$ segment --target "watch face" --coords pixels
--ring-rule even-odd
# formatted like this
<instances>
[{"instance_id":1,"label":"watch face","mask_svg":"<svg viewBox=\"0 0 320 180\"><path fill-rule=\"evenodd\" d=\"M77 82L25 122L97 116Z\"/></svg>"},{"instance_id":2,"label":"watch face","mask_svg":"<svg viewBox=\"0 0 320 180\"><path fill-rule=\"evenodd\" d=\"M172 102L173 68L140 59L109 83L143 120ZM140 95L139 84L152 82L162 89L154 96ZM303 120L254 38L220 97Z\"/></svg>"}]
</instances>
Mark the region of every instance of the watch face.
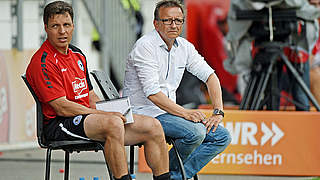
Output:
<instances>
[{"instance_id":1,"label":"watch face","mask_svg":"<svg viewBox=\"0 0 320 180\"><path fill-rule=\"evenodd\" d=\"M224 118L224 112L222 110L218 109L214 109L213 113L216 115L222 115Z\"/></svg>"}]
</instances>

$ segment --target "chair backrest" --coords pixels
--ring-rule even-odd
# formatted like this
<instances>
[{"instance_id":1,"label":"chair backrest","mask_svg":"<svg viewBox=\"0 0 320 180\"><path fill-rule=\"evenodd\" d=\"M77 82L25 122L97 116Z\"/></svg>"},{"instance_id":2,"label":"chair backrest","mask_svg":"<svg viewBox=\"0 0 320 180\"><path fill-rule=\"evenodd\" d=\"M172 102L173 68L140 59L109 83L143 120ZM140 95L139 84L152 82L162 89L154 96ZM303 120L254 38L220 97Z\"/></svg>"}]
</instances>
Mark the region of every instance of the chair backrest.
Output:
<instances>
[{"instance_id":1,"label":"chair backrest","mask_svg":"<svg viewBox=\"0 0 320 180\"><path fill-rule=\"evenodd\" d=\"M121 97L120 96L118 92L107 74L103 71L101 71L93 70L91 73L96 81L98 85L105 100L113 99Z\"/></svg>"},{"instance_id":2,"label":"chair backrest","mask_svg":"<svg viewBox=\"0 0 320 180\"><path fill-rule=\"evenodd\" d=\"M43 135L43 123L44 117L42 111L41 104L39 100L34 91L29 83L26 78L26 76L25 74L21 76L26 85L31 93L36 103L36 107L37 115L36 119L37 123L37 137L39 146L43 148L47 148L48 147L46 143L45 139Z\"/></svg>"}]
</instances>

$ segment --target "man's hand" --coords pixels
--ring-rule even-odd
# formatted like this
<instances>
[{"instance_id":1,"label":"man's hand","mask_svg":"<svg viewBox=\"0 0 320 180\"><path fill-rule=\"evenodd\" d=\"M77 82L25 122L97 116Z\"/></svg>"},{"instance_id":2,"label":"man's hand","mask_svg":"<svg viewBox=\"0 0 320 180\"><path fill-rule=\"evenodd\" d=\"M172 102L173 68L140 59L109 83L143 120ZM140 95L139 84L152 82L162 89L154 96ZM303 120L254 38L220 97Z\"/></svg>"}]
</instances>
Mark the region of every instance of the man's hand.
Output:
<instances>
[{"instance_id":1,"label":"man's hand","mask_svg":"<svg viewBox=\"0 0 320 180\"><path fill-rule=\"evenodd\" d=\"M127 120L120 112L111 112L99 111L103 113L103 114L117 116L121 118L124 124Z\"/></svg>"},{"instance_id":2,"label":"man's hand","mask_svg":"<svg viewBox=\"0 0 320 180\"><path fill-rule=\"evenodd\" d=\"M184 116L184 118L190 121L197 122L202 122L202 119L203 121L206 117L205 114L201 112L198 110L194 110L188 109L187 111L187 108Z\"/></svg>"},{"instance_id":3,"label":"man's hand","mask_svg":"<svg viewBox=\"0 0 320 180\"><path fill-rule=\"evenodd\" d=\"M223 117L220 115L212 115L212 116L208 118L203 120L202 123L206 126L207 132L208 134L210 130L214 125L214 129L211 131L215 132L216 129L221 121L222 121Z\"/></svg>"}]
</instances>

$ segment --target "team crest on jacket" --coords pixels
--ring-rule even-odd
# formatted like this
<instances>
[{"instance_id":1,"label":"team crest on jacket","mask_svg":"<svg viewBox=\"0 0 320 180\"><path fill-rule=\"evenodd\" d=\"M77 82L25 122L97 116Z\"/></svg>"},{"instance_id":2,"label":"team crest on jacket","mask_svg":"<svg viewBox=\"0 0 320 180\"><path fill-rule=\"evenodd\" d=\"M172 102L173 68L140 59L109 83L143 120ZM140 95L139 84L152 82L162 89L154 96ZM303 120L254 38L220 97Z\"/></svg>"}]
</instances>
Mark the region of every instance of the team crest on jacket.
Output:
<instances>
[{"instance_id":1,"label":"team crest on jacket","mask_svg":"<svg viewBox=\"0 0 320 180\"><path fill-rule=\"evenodd\" d=\"M76 124L76 126L80 124L82 117L82 115L77 115L79 116L74 117L73 122L75 126Z\"/></svg>"},{"instance_id":2,"label":"team crest on jacket","mask_svg":"<svg viewBox=\"0 0 320 180\"><path fill-rule=\"evenodd\" d=\"M84 71L84 67L82 61L81 60L77 60L79 61L77 62L79 67L82 71Z\"/></svg>"}]
</instances>

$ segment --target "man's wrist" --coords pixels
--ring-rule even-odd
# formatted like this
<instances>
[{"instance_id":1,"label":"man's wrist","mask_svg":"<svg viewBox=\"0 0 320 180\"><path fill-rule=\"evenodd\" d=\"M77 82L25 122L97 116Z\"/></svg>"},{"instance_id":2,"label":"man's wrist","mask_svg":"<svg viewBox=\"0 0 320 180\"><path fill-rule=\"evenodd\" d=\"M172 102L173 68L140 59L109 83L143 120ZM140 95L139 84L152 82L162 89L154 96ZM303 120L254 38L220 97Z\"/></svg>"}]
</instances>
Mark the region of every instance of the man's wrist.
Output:
<instances>
[{"instance_id":1,"label":"man's wrist","mask_svg":"<svg viewBox=\"0 0 320 180\"><path fill-rule=\"evenodd\" d=\"M224 111L220 109L214 109L213 111L213 115L220 115L220 116L224 117Z\"/></svg>"}]
</instances>

